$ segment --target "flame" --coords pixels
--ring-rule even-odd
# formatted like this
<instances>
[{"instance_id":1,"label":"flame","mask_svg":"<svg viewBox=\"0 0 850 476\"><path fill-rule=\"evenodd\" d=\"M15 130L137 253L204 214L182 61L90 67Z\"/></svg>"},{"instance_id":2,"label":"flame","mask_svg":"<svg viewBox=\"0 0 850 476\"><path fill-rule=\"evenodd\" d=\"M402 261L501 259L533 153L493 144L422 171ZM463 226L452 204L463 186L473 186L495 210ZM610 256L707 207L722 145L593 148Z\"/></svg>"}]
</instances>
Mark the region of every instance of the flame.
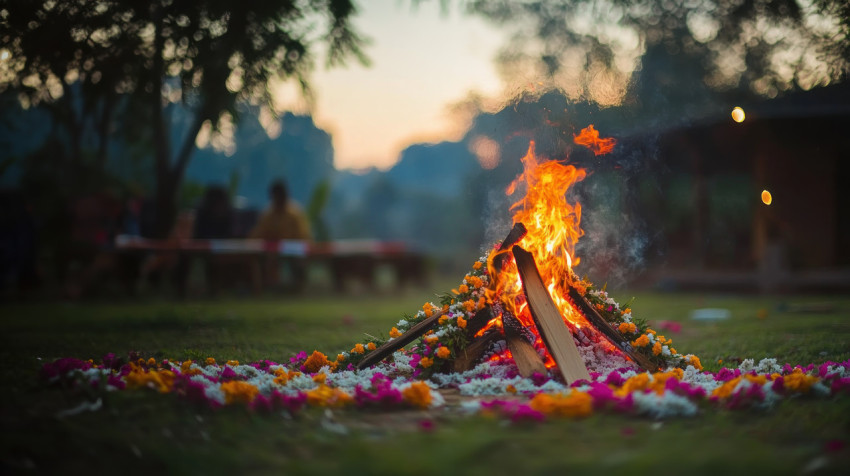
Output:
<instances>
[{"instance_id":1,"label":"flame","mask_svg":"<svg viewBox=\"0 0 850 476\"><path fill-rule=\"evenodd\" d=\"M522 159L524 170L509 186L506 191L507 195L513 195L520 188L525 188L525 195L510 207L514 212L513 221L525 224L529 233L518 243L534 256L540 275L563 318L574 327L585 326L584 318L572 305L568 298L568 286L573 278L572 268L581 262L575 254L575 245L584 232L580 229L581 207L579 203L571 203L565 198L568 191L575 183L586 178L586 171L554 160L541 163L535 155L535 144L531 141L527 154ZM493 251L488 259L489 274L493 277L487 293L488 301L502 303L523 325L532 330L537 337L535 345L538 349L544 347L527 306L521 280L512 256L509 254L502 269L495 269L494 258L510 251L497 249ZM548 368L555 364L547 352L545 362Z\"/></svg>"},{"instance_id":2,"label":"flame","mask_svg":"<svg viewBox=\"0 0 850 476\"><path fill-rule=\"evenodd\" d=\"M762 202L766 205L771 205L772 201L772 194L766 189L761 192L761 198Z\"/></svg>"},{"instance_id":3,"label":"flame","mask_svg":"<svg viewBox=\"0 0 850 476\"><path fill-rule=\"evenodd\" d=\"M586 147L593 151L596 156L606 154L611 152L616 144L616 140L612 138L600 138L599 133L592 124L581 130L579 134L574 136L574 141L575 143Z\"/></svg>"}]
</instances>

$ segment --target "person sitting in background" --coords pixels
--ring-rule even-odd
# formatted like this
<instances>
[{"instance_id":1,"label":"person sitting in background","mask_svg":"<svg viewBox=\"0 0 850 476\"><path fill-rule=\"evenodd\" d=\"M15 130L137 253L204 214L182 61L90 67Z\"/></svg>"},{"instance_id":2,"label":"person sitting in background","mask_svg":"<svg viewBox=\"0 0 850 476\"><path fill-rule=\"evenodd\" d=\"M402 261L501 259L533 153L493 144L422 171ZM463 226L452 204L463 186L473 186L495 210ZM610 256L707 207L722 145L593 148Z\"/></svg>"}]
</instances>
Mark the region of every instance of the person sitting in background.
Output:
<instances>
[{"instance_id":1,"label":"person sitting in background","mask_svg":"<svg viewBox=\"0 0 850 476\"><path fill-rule=\"evenodd\" d=\"M255 227L251 231L248 237L272 241L287 240L310 240L312 236L308 220L300 206L289 198L287 186L283 180L275 180L269 188L270 206L264 211ZM302 291L306 282L306 264L303 258L289 258L287 262L291 270L296 291ZM266 261L264 274L267 282L271 285L278 285L278 265L277 256L269 256Z\"/></svg>"}]
</instances>

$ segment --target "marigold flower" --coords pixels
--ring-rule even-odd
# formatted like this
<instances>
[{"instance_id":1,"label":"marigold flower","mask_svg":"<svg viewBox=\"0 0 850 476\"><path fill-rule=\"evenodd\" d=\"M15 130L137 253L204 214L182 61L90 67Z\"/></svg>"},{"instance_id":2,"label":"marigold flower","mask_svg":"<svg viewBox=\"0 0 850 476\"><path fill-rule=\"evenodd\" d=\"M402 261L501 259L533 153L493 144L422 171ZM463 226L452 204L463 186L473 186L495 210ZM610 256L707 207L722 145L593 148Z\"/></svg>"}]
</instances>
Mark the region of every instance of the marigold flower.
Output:
<instances>
[{"instance_id":1,"label":"marigold flower","mask_svg":"<svg viewBox=\"0 0 850 476\"><path fill-rule=\"evenodd\" d=\"M253 385L243 381L233 380L221 384L221 389L225 396L225 403L230 404L238 402L247 403L251 403L259 392L259 389Z\"/></svg>"},{"instance_id":2,"label":"marigold flower","mask_svg":"<svg viewBox=\"0 0 850 476\"><path fill-rule=\"evenodd\" d=\"M463 284L458 287L458 293L456 294L465 294L469 292L469 287L465 284Z\"/></svg>"},{"instance_id":3,"label":"marigold flower","mask_svg":"<svg viewBox=\"0 0 850 476\"><path fill-rule=\"evenodd\" d=\"M467 312L471 312L475 310L476 308L476 302L472 300L468 300L463 303L464 308Z\"/></svg>"},{"instance_id":4,"label":"marigold flower","mask_svg":"<svg viewBox=\"0 0 850 476\"><path fill-rule=\"evenodd\" d=\"M479 261L476 261L473 265L473 269L476 270L480 269L483 265L483 263Z\"/></svg>"},{"instance_id":5,"label":"marigold flower","mask_svg":"<svg viewBox=\"0 0 850 476\"><path fill-rule=\"evenodd\" d=\"M420 366L424 368L428 368L432 366L433 364L433 359L428 357L424 357L419 361Z\"/></svg>"},{"instance_id":6,"label":"marigold flower","mask_svg":"<svg viewBox=\"0 0 850 476\"><path fill-rule=\"evenodd\" d=\"M167 393L172 390L175 374L168 370L152 370L148 371L131 363L131 372L124 377L126 383L128 388L133 388L150 387L162 393Z\"/></svg>"},{"instance_id":7,"label":"marigold flower","mask_svg":"<svg viewBox=\"0 0 850 476\"><path fill-rule=\"evenodd\" d=\"M389 335L392 338L397 338L401 336L403 334L395 327L394 327L390 330Z\"/></svg>"},{"instance_id":8,"label":"marigold flower","mask_svg":"<svg viewBox=\"0 0 850 476\"><path fill-rule=\"evenodd\" d=\"M239 365L239 361L237 360L228 360L226 363L226 365L233 366L237 366Z\"/></svg>"},{"instance_id":9,"label":"marigold flower","mask_svg":"<svg viewBox=\"0 0 850 476\"><path fill-rule=\"evenodd\" d=\"M344 362L346 359L345 355L341 353L337 355L336 361L339 362Z\"/></svg>"},{"instance_id":10,"label":"marigold flower","mask_svg":"<svg viewBox=\"0 0 850 476\"><path fill-rule=\"evenodd\" d=\"M350 352L352 353L363 354L365 351L364 346L360 343L358 343L352 348Z\"/></svg>"},{"instance_id":11,"label":"marigold flower","mask_svg":"<svg viewBox=\"0 0 850 476\"><path fill-rule=\"evenodd\" d=\"M318 373L312 377L312 380L317 383L321 384L325 383L327 379L327 375L324 373Z\"/></svg>"},{"instance_id":12,"label":"marigold flower","mask_svg":"<svg viewBox=\"0 0 850 476\"><path fill-rule=\"evenodd\" d=\"M415 406L422 408L426 408L431 404L432 398L430 388L424 382L418 381L413 383L408 387L402 390L402 396L405 401Z\"/></svg>"},{"instance_id":13,"label":"marigold flower","mask_svg":"<svg viewBox=\"0 0 850 476\"><path fill-rule=\"evenodd\" d=\"M506 392L514 394L517 393L517 389L511 384L510 384L506 386Z\"/></svg>"},{"instance_id":14,"label":"marigold flower","mask_svg":"<svg viewBox=\"0 0 850 476\"><path fill-rule=\"evenodd\" d=\"M371 342L369 342L366 347L369 351L372 351L376 349L376 347L375 343Z\"/></svg>"},{"instance_id":15,"label":"marigold flower","mask_svg":"<svg viewBox=\"0 0 850 476\"><path fill-rule=\"evenodd\" d=\"M593 397L583 392L573 391L566 395L560 394L555 395L543 393L539 393L529 402L529 406L533 409L547 415L574 417L582 417L590 415L593 409Z\"/></svg>"},{"instance_id":16,"label":"marigold flower","mask_svg":"<svg viewBox=\"0 0 850 476\"><path fill-rule=\"evenodd\" d=\"M214 358L210 357L209 357L205 360L205 364L209 366L210 365L214 365L216 364L216 360Z\"/></svg>"},{"instance_id":17,"label":"marigold flower","mask_svg":"<svg viewBox=\"0 0 850 476\"><path fill-rule=\"evenodd\" d=\"M353 397L339 388L332 388L324 384L320 384L317 388L311 390L306 393L308 403L315 406L338 407L353 402Z\"/></svg>"},{"instance_id":18,"label":"marigold flower","mask_svg":"<svg viewBox=\"0 0 850 476\"><path fill-rule=\"evenodd\" d=\"M467 325L467 321L463 317L459 316L457 318L457 326L462 329L465 329Z\"/></svg>"},{"instance_id":19,"label":"marigold flower","mask_svg":"<svg viewBox=\"0 0 850 476\"><path fill-rule=\"evenodd\" d=\"M152 357L148 359L147 364L147 365L152 367L157 365L156 359Z\"/></svg>"},{"instance_id":20,"label":"marigold flower","mask_svg":"<svg viewBox=\"0 0 850 476\"><path fill-rule=\"evenodd\" d=\"M442 346L437 349L436 354L437 357L442 359L446 359L450 357L451 353L451 352L447 347L443 346Z\"/></svg>"},{"instance_id":21,"label":"marigold flower","mask_svg":"<svg viewBox=\"0 0 850 476\"><path fill-rule=\"evenodd\" d=\"M785 389L791 390L802 393L807 393L813 384L820 380L816 377L807 375L803 373L798 368L792 373L785 376L783 383Z\"/></svg>"},{"instance_id":22,"label":"marigold flower","mask_svg":"<svg viewBox=\"0 0 850 476\"><path fill-rule=\"evenodd\" d=\"M624 322L619 325L618 329L622 334L633 333L637 332L637 326L633 323L628 323Z\"/></svg>"},{"instance_id":23,"label":"marigold flower","mask_svg":"<svg viewBox=\"0 0 850 476\"><path fill-rule=\"evenodd\" d=\"M445 315L443 315L438 319L438 323L439 325L443 325L447 323L449 319L449 317Z\"/></svg>"},{"instance_id":24,"label":"marigold flower","mask_svg":"<svg viewBox=\"0 0 850 476\"><path fill-rule=\"evenodd\" d=\"M322 367L327 366L331 364L326 355L318 351L314 350L314 351L305 361L303 365L305 370L310 373L314 373L319 371Z\"/></svg>"},{"instance_id":25,"label":"marigold flower","mask_svg":"<svg viewBox=\"0 0 850 476\"><path fill-rule=\"evenodd\" d=\"M662 350L662 345L660 341L656 341L652 348L653 355L657 355L661 354Z\"/></svg>"},{"instance_id":26,"label":"marigold flower","mask_svg":"<svg viewBox=\"0 0 850 476\"><path fill-rule=\"evenodd\" d=\"M633 347L643 347L649 345L649 339L647 335L643 334L632 342Z\"/></svg>"},{"instance_id":27,"label":"marigold flower","mask_svg":"<svg viewBox=\"0 0 850 476\"><path fill-rule=\"evenodd\" d=\"M700 359L696 356L691 354L688 358L688 363L698 370L703 370L703 366L701 364Z\"/></svg>"}]
</instances>

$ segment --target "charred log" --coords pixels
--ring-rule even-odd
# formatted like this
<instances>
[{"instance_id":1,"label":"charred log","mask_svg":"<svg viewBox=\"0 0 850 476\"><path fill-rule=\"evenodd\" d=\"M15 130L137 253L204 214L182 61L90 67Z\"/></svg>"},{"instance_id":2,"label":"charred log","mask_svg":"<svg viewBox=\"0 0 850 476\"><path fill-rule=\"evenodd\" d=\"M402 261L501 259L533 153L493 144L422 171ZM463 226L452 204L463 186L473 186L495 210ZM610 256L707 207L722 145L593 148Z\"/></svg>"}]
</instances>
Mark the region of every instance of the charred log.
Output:
<instances>
[{"instance_id":1,"label":"charred log","mask_svg":"<svg viewBox=\"0 0 850 476\"><path fill-rule=\"evenodd\" d=\"M453 365L454 372L462 372L470 369L481 360L485 353L492 348L493 343L503 338L498 329L490 329L483 334L472 341L466 347L455 359Z\"/></svg>"},{"instance_id":2,"label":"charred log","mask_svg":"<svg viewBox=\"0 0 850 476\"><path fill-rule=\"evenodd\" d=\"M357 368L362 369L379 362L397 350L400 349L425 333L438 322L439 318L443 315L443 312L439 311L426 318L409 329L399 337L391 340L385 343L368 354L358 363Z\"/></svg>"},{"instance_id":3,"label":"charred log","mask_svg":"<svg viewBox=\"0 0 850 476\"><path fill-rule=\"evenodd\" d=\"M529 340L528 332L522 324L510 311L502 310L502 316L503 328L507 345L521 376L528 378L537 373L544 375L548 372L543 361L533 345L533 338Z\"/></svg>"}]
</instances>

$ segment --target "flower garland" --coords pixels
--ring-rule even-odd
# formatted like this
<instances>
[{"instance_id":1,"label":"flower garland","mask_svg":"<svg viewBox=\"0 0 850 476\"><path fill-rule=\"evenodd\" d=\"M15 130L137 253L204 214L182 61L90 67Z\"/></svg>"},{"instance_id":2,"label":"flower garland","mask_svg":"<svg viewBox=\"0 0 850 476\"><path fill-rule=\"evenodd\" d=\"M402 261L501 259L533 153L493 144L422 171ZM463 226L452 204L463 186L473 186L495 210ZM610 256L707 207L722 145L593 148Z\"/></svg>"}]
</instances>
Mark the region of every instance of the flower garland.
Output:
<instances>
[{"instance_id":1,"label":"flower garland","mask_svg":"<svg viewBox=\"0 0 850 476\"><path fill-rule=\"evenodd\" d=\"M521 377L511 361L485 362L466 372L445 374L435 373L427 382L412 376L412 358L403 352L396 352L393 363L383 363L360 371L332 370L332 364L311 371L315 363L328 359L316 350L311 355L301 352L284 365L266 360L245 365L233 360L219 365L212 357L203 362L132 358L126 362L109 353L98 363L70 358L60 359L42 366L42 378L51 383L63 382L65 387L101 388L105 391L144 389L177 396L195 404L216 408L231 405L245 405L256 411L284 410L293 414L310 407L399 408L437 408L446 406L441 391L456 391L465 397L454 411L470 414L494 414L513 420L541 420L560 417L583 417L602 411L641 415L657 419L690 416L710 408L749 409L768 409L784 398L821 397L850 393L850 361L803 366L779 365L775 359L765 359L756 364L750 358L734 369L724 368L715 373L699 371L693 366L652 373L623 368L605 373L591 372L591 379L566 386L548 376Z\"/></svg>"}]
</instances>

